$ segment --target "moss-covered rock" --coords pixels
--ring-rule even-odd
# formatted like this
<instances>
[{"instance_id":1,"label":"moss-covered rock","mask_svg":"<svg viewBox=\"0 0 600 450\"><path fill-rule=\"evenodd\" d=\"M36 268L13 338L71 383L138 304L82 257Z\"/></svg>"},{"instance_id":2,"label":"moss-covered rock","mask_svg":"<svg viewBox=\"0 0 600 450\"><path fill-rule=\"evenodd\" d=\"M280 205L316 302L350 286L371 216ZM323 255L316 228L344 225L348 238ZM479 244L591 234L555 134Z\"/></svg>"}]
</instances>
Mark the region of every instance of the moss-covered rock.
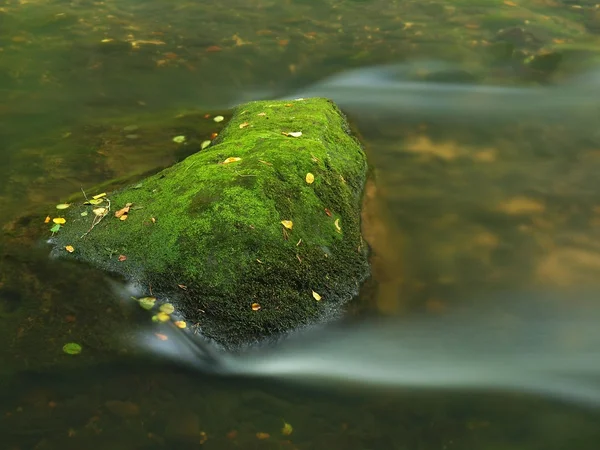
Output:
<instances>
[{"instance_id":1,"label":"moss-covered rock","mask_svg":"<svg viewBox=\"0 0 600 450\"><path fill-rule=\"evenodd\" d=\"M54 237L53 255L81 260L136 282L148 292L175 303L176 309L190 324L198 325L203 334L230 348L321 320L353 297L368 273L367 250L360 233L360 204L367 168L365 155L359 143L351 134L346 120L334 104L325 99L306 99L290 102L254 102L238 107L228 125L212 145L177 164L132 186L108 194L101 204L89 205L79 202L65 211L66 223ZM114 214L131 203L126 221ZM92 210L100 208L106 208L106 216L97 216ZM71 254L64 249L70 245L75 249Z\"/></svg>"}]
</instances>

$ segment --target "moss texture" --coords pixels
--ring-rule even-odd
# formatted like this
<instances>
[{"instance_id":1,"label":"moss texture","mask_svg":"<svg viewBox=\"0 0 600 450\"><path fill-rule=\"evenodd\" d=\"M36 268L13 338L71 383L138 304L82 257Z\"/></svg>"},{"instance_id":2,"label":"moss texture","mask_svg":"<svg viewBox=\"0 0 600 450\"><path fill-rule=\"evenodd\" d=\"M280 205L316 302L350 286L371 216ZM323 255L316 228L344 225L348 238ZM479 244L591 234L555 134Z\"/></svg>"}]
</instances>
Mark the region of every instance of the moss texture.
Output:
<instances>
[{"instance_id":1,"label":"moss texture","mask_svg":"<svg viewBox=\"0 0 600 450\"><path fill-rule=\"evenodd\" d=\"M111 212L86 235L94 218L92 208L107 207L108 201L96 206L74 205L64 213L67 222L54 238L54 255L73 257L132 280L175 303L178 311L189 323L199 326L203 334L228 347L244 344L318 321L353 297L368 274L367 250L360 233L360 204L367 168L365 155L358 141L351 135L345 118L333 103L325 99L306 99L289 102L254 102L238 107L228 125L210 147L135 185L107 195ZM129 203L133 204L126 221L117 219L113 213ZM306 183L307 172L314 174L314 183ZM293 222L293 229L286 229L280 221ZM71 255L64 250L67 244L76 248ZM224 163L228 158L241 158L235 162ZM253 310L252 303L260 304L260 310ZM314 298L313 291L321 296L320 302ZM289 132L302 132L296 138ZM120 254L128 258L119 262Z\"/></svg>"}]
</instances>

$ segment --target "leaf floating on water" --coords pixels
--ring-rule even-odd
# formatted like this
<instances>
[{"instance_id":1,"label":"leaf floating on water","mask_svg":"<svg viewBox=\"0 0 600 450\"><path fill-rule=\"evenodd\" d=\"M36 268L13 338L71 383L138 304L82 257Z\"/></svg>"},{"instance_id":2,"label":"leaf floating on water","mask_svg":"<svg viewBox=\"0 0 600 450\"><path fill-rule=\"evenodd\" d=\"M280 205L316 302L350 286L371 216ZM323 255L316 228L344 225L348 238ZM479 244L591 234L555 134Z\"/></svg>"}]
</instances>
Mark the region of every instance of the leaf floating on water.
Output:
<instances>
[{"instance_id":1,"label":"leaf floating on water","mask_svg":"<svg viewBox=\"0 0 600 450\"><path fill-rule=\"evenodd\" d=\"M60 224L56 224L52 227L51 227L50 231L53 233L55 233L59 231L61 227L61 225Z\"/></svg>"},{"instance_id":2,"label":"leaf floating on water","mask_svg":"<svg viewBox=\"0 0 600 450\"><path fill-rule=\"evenodd\" d=\"M157 338L162 341L164 341L168 340L168 336L165 335L160 333L154 333Z\"/></svg>"},{"instance_id":3,"label":"leaf floating on water","mask_svg":"<svg viewBox=\"0 0 600 450\"><path fill-rule=\"evenodd\" d=\"M127 259L128 258L124 255L119 255L118 260L120 262L126 261Z\"/></svg>"},{"instance_id":4,"label":"leaf floating on water","mask_svg":"<svg viewBox=\"0 0 600 450\"><path fill-rule=\"evenodd\" d=\"M182 135L178 136L177 136L172 139L173 142L176 143L180 144L186 141L186 137Z\"/></svg>"},{"instance_id":5,"label":"leaf floating on water","mask_svg":"<svg viewBox=\"0 0 600 450\"><path fill-rule=\"evenodd\" d=\"M80 353L81 353L82 349L81 345L76 343L67 343L62 348L64 353L71 355L76 355Z\"/></svg>"},{"instance_id":6,"label":"leaf floating on water","mask_svg":"<svg viewBox=\"0 0 600 450\"><path fill-rule=\"evenodd\" d=\"M248 122L244 122L238 126L240 127L238 128L242 129L249 126L250 124Z\"/></svg>"},{"instance_id":7,"label":"leaf floating on water","mask_svg":"<svg viewBox=\"0 0 600 450\"><path fill-rule=\"evenodd\" d=\"M142 308L146 310L151 310L154 306L156 301L156 297L143 297L138 300L139 303Z\"/></svg>"},{"instance_id":8,"label":"leaf floating on water","mask_svg":"<svg viewBox=\"0 0 600 450\"><path fill-rule=\"evenodd\" d=\"M339 224L339 219L336 219L334 223L335 226L338 232L341 232L341 228Z\"/></svg>"},{"instance_id":9,"label":"leaf floating on water","mask_svg":"<svg viewBox=\"0 0 600 450\"><path fill-rule=\"evenodd\" d=\"M312 293L313 298L317 301L320 301L322 298L318 293L313 290Z\"/></svg>"},{"instance_id":10,"label":"leaf floating on water","mask_svg":"<svg viewBox=\"0 0 600 450\"><path fill-rule=\"evenodd\" d=\"M70 204L62 203L64 204L60 204L56 205L56 209L61 210L62 210L66 209L70 207Z\"/></svg>"},{"instance_id":11,"label":"leaf floating on water","mask_svg":"<svg viewBox=\"0 0 600 450\"><path fill-rule=\"evenodd\" d=\"M107 195L104 191L104 193L101 193L93 196L92 199L95 200L105 197Z\"/></svg>"},{"instance_id":12,"label":"leaf floating on water","mask_svg":"<svg viewBox=\"0 0 600 450\"><path fill-rule=\"evenodd\" d=\"M315 179L313 174L309 172L309 173L306 174L306 178L305 179L307 184L312 184L314 182L314 178Z\"/></svg>"},{"instance_id":13,"label":"leaf floating on water","mask_svg":"<svg viewBox=\"0 0 600 450\"><path fill-rule=\"evenodd\" d=\"M66 223L66 219L62 218L54 218L53 220L52 218L53 223L61 225Z\"/></svg>"},{"instance_id":14,"label":"leaf floating on water","mask_svg":"<svg viewBox=\"0 0 600 450\"><path fill-rule=\"evenodd\" d=\"M45 224L49 223L51 221L51 217L49 216L47 216L44 221Z\"/></svg>"},{"instance_id":15,"label":"leaf floating on water","mask_svg":"<svg viewBox=\"0 0 600 450\"><path fill-rule=\"evenodd\" d=\"M220 115L213 117L213 121L217 123L222 122L224 119L224 117Z\"/></svg>"},{"instance_id":16,"label":"leaf floating on water","mask_svg":"<svg viewBox=\"0 0 600 450\"><path fill-rule=\"evenodd\" d=\"M162 304L159 309L160 311L166 314L171 314L173 313L175 309L173 305L170 303L164 303L166 304Z\"/></svg>"},{"instance_id":17,"label":"leaf floating on water","mask_svg":"<svg viewBox=\"0 0 600 450\"><path fill-rule=\"evenodd\" d=\"M94 214L97 216L102 216L106 214L107 213L107 209L103 207L101 207L99 208L93 209Z\"/></svg>"},{"instance_id":18,"label":"leaf floating on water","mask_svg":"<svg viewBox=\"0 0 600 450\"><path fill-rule=\"evenodd\" d=\"M292 230L293 226L293 222L290 220L282 220L280 223L287 229Z\"/></svg>"},{"instance_id":19,"label":"leaf floating on water","mask_svg":"<svg viewBox=\"0 0 600 450\"><path fill-rule=\"evenodd\" d=\"M186 322L184 321L175 321L174 323L177 327L181 329L185 329L187 326Z\"/></svg>"},{"instance_id":20,"label":"leaf floating on water","mask_svg":"<svg viewBox=\"0 0 600 450\"><path fill-rule=\"evenodd\" d=\"M75 249L74 248L74 247L70 245L66 245L68 246L65 246L65 250L70 253L73 253Z\"/></svg>"},{"instance_id":21,"label":"leaf floating on water","mask_svg":"<svg viewBox=\"0 0 600 450\"><path fill-rule=\"evenodd\" d=\"M87 202L85 202L85 204L94 205L98 205L102 203L103 203L104 200L101 198L99 199L94 199L90 200Z\"/></svg>"},{"instance_id":22,"label":"leaf floating on water","mask_svg":"<svg viewBox=\"0 0 600 450\"><path fill-rule=\"evenodd\" d=\"M292 434L293 430L293 429L292 425L284 421L284 424L281 430L281 433L284 435L288 436Z\"/></svg>"},{"instance_id":23,"label":"leaf floating on water","mask_svg":"<svg viewBox=\"0 0 600 450\"><path fill-rule=\"evenodd\" d=\"M201 143L201 150L203 150L207 148L211 143L213 141L209 140L206 140Z\"/></svg>"},{"instance_id":24,"label":"leaf floating on water","mask_svg":"<svg viewBox=\"0 0 600 450\"><path fill-rule=\"evenodd\" d=\"M228 164L234 162L240 161L242 159L238 157L230 157L225 160L224 160L222 164Z\"/></svg>"},{"instance_id":25,"label":"leaf floating on water","mask_svg":"<svg viewBox=\"0 0 600 450\"><path fill-rule=\"evenodd\" d=\"M261 440L265 440L270 438L270 434L269 433L261 432L257 432L256 435L257 439Z\"/></svg>"},{"instance_id":26,"label":"leaf floating on water","mask_svg":"<svg viewBox=\"0 0 600 450\"><path fill-rule=\"evenodd\" d=\"M260 304L255 302L256 303L252 303L251 308L253 311L257 311L261 309L261 305Z\"/></svg>"}]
</instances>

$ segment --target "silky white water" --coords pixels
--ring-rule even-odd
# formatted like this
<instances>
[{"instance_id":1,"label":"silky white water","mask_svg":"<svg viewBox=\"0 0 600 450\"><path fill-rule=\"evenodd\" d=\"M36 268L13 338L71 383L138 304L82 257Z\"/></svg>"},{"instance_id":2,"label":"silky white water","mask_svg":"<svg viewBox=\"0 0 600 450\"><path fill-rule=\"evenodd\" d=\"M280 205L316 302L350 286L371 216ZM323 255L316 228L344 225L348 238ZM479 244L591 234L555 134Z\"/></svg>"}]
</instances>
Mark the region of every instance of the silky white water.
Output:
<instances>
[{"instance_id":1,"label":"silky white water","mask_svg":"<svg viewBox=\"0 0 600 450\"><path fill-rule=\"evenodd\" d=\"M508 293L482 305L441 316L392 318L348 324L340 323L298 332L277 343L254 348L235 356L214 352L211 361L206 358L207 345L197 337L172 327L168 333L169 339L163 342L151 336L141 339L145 346L168 357L204 370L216 371L228 375L255 376L337 386L352 385L356 388L479 389L534 393L600 407L600 304L594 304L595 294L529 292L525 294Z\"/></svg>"}]
</instances>

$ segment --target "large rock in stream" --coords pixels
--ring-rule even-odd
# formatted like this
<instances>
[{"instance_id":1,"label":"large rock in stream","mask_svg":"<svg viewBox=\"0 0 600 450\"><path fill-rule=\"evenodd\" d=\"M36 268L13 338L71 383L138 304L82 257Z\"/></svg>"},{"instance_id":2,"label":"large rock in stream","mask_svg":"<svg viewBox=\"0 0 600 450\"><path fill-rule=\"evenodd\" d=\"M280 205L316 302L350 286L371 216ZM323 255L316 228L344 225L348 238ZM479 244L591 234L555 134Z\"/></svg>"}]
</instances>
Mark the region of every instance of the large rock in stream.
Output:
<instances>
[{"instance_id":1,"label":"large rock in stream","mask_svg":"<svg viewBox=\"0 0 600 450\"><path fill-rule=\"evenodd\" d=\"M301 99L294 101L260 101L239 106L225 129L209 147L138 183L94 200L95 191L87 193L92 205L80 200L64 211L66 222L53 238L53 256L75 258L134 282L158 299L157 304L168 301L175 305L175 316L181 316L191 326L198 326L202 334L227 347L232 348L323 320L356 295L360 284L368 275L367 245L362 241L360 225L361 198L367 171L365 154L339 109L327 99ZM75 249L71 254L66 249L69 245Z\"/></svg>"}]
</instances>

